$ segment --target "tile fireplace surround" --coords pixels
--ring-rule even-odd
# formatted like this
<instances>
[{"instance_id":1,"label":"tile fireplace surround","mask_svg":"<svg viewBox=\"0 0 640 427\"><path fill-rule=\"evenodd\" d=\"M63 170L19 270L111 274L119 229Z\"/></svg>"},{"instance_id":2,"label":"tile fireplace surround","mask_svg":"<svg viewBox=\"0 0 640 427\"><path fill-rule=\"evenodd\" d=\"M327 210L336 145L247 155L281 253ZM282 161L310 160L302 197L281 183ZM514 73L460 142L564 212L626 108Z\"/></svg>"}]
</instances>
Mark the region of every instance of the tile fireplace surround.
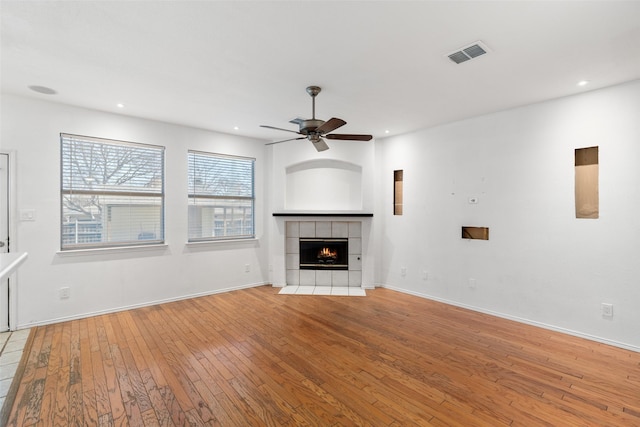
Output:
<instances>
[{"instance_id":1,"label":"tile fireplace surround","mask_svg":"<svg viewBox=\"0 0 640 427\"><path fill-rule=\"evenodd\" d=\"M358 221L286 221L286 286L319 286L362 287L362 223ZM299 270L299 238L348 238L348 270Z\"/></svg>"}]
</instances>

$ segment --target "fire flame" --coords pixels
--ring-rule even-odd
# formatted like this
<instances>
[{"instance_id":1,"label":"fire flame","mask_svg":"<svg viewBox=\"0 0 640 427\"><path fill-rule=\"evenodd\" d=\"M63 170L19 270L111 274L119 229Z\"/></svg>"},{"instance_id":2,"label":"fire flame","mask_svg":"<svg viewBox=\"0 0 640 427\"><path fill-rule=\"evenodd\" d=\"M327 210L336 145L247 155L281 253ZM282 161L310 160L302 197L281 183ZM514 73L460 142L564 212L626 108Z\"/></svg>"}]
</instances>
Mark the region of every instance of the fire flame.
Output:
<instances>
[{"instance_id":1,"label":"fire flame","mask_svg":"<svg viewBox=\"0 0 640 427\"><path fill-rule=\"evenodd\" d=\"M318 254L318 258L336 258L337 256L337 250L332 250L329 248L325 247L320 250Z\"/></svg>"}]
</instances>

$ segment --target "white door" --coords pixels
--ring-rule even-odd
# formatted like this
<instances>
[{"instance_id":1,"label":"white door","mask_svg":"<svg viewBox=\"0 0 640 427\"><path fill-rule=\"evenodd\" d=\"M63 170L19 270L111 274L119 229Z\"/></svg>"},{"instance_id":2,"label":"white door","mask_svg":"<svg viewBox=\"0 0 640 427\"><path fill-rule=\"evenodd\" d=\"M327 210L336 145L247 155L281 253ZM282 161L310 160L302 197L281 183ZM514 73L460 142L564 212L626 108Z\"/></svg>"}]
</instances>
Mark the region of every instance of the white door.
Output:
<instances>
[{"instance_id":1,"label":"white door","mask_svg":"<svg viewBox=\"0 0 640 427\"><path fill-rule=\"evenodd\" d=\"M9 158L8 154L0 153L0 253L5 253L9 252ZM0 280L0 332L9 331L9 279Z\"/></svg>"}]
</instances>

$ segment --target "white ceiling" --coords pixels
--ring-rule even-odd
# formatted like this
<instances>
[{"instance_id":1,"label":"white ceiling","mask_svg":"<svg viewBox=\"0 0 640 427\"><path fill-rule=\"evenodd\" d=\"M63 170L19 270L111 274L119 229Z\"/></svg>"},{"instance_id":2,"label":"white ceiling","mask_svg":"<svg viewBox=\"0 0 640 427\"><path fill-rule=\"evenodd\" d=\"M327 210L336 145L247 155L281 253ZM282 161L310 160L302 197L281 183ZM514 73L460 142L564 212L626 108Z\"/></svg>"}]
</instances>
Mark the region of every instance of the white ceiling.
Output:
<instances>
[{"instance_id":1,"label":"white ceiling","mask_svg":"<svg viewBox=\"0 0 640 427\"><path fill-rule=\"evenodd\" d=\"M377 137L398 134L517 106L560 97L640 78L640 1L209 1L2 1L1 80L3 92L241 135L276 140L292 136L284 132L260 128L260 124L296 129L289 119L311 116L311 100L304 90L309 84L323 87L316 103L317 118L340 117L348 122L339 133L370 133ZM457 66L445 55L480 39L492 52ZM44 95L27 89L32 84L56 89L56 95ZM583 78L591 82L583 88L575 85Z\"/></svg>"}]
</instances>

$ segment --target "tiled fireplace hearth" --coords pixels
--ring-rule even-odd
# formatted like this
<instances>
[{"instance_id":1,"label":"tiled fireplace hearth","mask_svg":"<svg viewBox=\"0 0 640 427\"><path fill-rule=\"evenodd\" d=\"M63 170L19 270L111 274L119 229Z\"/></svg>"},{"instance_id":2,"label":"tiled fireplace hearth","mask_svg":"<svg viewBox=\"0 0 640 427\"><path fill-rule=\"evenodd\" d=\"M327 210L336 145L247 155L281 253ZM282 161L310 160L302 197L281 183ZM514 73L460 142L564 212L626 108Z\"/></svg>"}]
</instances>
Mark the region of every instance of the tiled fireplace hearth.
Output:
<instances>
[{"instance_id":1,"label":"tiled fireplace hearth","mask_svg":"<svg viewBox=\"0 0 640 427\"><path fill-rule=\"evenodd\" d=\"M362 287L362 221L286 221L286 286L317 286L340 287ZM347 265L346 269L336 269L320 267L316 269L300 268L300 239L346 239L348 243Z\"/></svg>"}]
</instances>

